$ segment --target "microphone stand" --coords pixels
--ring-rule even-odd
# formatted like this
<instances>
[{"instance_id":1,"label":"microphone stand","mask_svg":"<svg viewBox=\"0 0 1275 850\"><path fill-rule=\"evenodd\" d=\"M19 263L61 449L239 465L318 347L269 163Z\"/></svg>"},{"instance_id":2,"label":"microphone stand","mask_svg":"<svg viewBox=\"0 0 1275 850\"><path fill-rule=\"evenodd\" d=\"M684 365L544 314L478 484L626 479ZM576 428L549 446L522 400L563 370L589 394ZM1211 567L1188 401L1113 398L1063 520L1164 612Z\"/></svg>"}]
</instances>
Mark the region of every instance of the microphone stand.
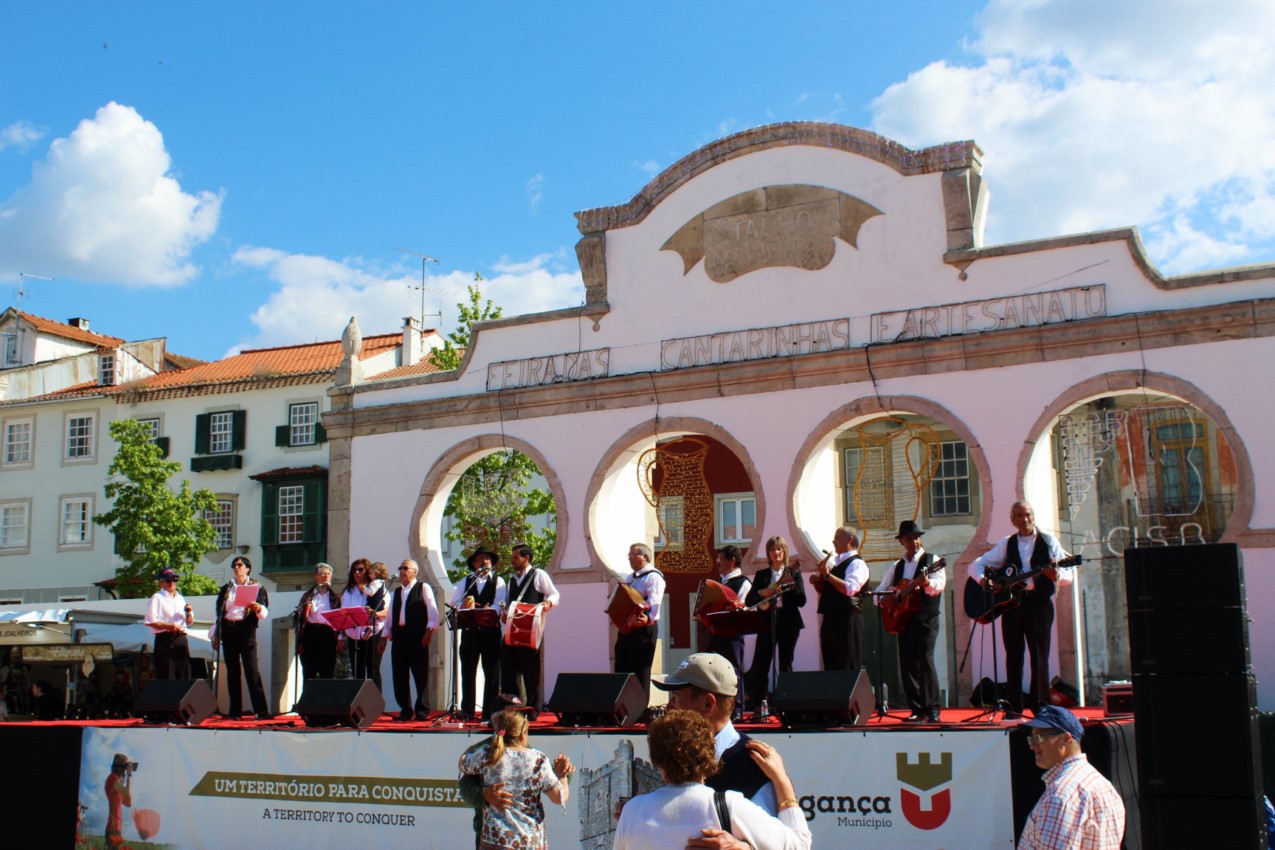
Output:
<instances>
[{"instance_id":1,"label":"microphone stand","mask_svg":"<svg viewBox=\"0 0 1275 850\"><path fill-rule=\"evenodd\" d=\"M884 680L883 667L884 648L883 643L883 617L879 606L874 606L876 610L876 622L877 644L876 649L877 705L876 715L882 718L887 717L889 712L888 687ZM879 590L869 591L868 595L876 599L892 595L894 591L892 589L883 591Z\"/></svg>"}]
</instances>

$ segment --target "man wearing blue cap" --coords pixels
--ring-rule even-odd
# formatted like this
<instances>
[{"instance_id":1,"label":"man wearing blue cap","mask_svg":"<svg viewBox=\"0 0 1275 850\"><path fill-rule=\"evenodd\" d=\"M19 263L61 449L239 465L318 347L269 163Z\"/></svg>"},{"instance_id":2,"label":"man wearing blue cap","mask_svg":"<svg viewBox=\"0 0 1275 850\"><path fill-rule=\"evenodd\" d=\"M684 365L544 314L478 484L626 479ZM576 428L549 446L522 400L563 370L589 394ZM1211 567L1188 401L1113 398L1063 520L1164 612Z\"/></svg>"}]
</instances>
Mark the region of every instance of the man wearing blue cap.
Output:
<instances>
[{"instance_id":1,"label":"man wearing blue cap","mask_svg":"<svg viewBox=\"0 0 1275 850\"><path fill-rule=\"evenodd\" d=\"M1038 767L1044 769L1045 790L1027 820L1017 846L1022 850L1119 850L1125 829L1125 809L1121 796L1107 779L1090 765L1080 746L1083 729L1073 713L1054 705L1045 705L1038 710L1034 719L1024 724L1037 730L1027 739Z\"/></svg>"}]
</instances>

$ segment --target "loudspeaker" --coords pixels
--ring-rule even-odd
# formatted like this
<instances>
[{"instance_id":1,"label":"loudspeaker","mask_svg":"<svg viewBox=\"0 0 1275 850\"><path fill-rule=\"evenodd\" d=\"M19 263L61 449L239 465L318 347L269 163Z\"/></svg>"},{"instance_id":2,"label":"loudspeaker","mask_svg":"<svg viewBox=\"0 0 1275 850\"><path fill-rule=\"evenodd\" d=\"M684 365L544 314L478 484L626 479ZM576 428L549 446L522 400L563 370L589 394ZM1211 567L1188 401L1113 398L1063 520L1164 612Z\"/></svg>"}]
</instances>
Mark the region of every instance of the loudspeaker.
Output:
<instances>
[{"instance_id":1,"label":"loudspeaker","mask_svg":"<svg viewBox=\"0 0 1275 850\"><path fill-rule=\"evenodd\" d=\"M779 715L785 725L808 724L842 724L860 726L865 725L877 708L871 682L866 669L821 671L781 672L770 700L770 711Z\"/></svg>"},{"instance_id":2,"label":"loudspeaker","mask_svg":"<svg viewBox=\"0 0 1275 850\"><path fill-rule=\"evenodd\" d=\"M295 710L307 726L345 726L362 729L371 726L385 710L385 700L372 681L364 679L351 680L313 679L305 683L303 692Z\"/></svg>"},{"instance_id":3,"label":"loudspeaker","mask_svg":"<svg viewBox=\"0 0 1275 850\"><path fill-rule=\"evenodd\" d=\"M630 673L563 673L558 676L547 708L559 716L561 725L570 726L625 727L635 725L647 707L647 697L636 676Z\"/></svg>"},{"instance_id":4,"label":"loudspeaker","mask_svg":"<svg viewBox=\"0 0 1275 850\"><path fill-rule=\"evenodd\" d=\"M1243 606L1245 598L1242 563L1239 547L1234 544L1200 544L1196 545L1138 548L1129 548L1124 551L1128 610L1179 610Z\"/></svg>"},{"instance_id":5,"label":"loudspeaker","mask_svg":"<svg viewBox=\"0 0 1275 850\"><path fill-rule=\"evenodd\" d=\"M1129 610L1128 617L1132 670L1134 674L1176 674L1248 673L1251 669L1247 618L1243 607L1226 607L1204 608L1188 611L1179 609Z\"/></svg>"},{"instance_id":6,"label":"loudspeaker","mask_svg":"<svg viewBox=\"0 0 1275 850\"><path fill-rule=\"evenodd\" d=\"M134 704L134 715L143 718L147 723L199 725L216 711L216 700L207 682L203 679L185 680L152 680L143 687Z\"/></svg>"},{"instance_id":7,"label":"loudspeaker","mask_svg":"<svg viewBox=\"0 0 1275 850\"><path fill-rule=\"evenodd\" d=\"M1181 797L1154 795L1144 795L1139 800L1143 847L1156 850L1197 850L1202 847L1232 848L1250 850L1264 850L1268 847L1263 796L1260 791L1249 797Z\"/></svg>"}]
</instances>

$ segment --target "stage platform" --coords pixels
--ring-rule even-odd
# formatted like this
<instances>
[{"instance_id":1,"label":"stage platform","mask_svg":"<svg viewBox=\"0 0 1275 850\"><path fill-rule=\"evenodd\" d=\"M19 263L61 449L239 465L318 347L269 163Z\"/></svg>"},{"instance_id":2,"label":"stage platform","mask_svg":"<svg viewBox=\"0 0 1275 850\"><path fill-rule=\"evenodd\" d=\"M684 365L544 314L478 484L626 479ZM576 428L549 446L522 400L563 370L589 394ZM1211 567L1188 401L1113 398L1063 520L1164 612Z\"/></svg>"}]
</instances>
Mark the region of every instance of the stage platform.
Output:
<instances>
[{"instance_id":1,"label":"stage platform","mask_svg":"<svg viewBox=\"0 0 1275 850\"><path fill-rule=\"evenodd\" d=\"M401 722L384 713L369 728L308 727L296 713L265 721L212 717L196 727L146 724L140 720L21 722L0 725L0 745L22 780L10 782L13 811L62 813L42 820L39 833L50 847L76 847L74 812L83 806L82 847L101 846L108 806L104 786L116 753L140 764L132 780L133 807L124 811L129 847L253 847L301 840L308 848L341 847L374 841L379 848L461 848L472 846L472 814L455 793L458 756L488 733L479 723L456 724L440 712L423 721ZM738 729L780 748L818 847L1012 849L1019 829L1042 787L1020 720L982 717L980 709L946 709L939 723L905 723L906 711L871 717L865 725L783 727L778 718L738 723ZM542 712L532 725L530 745L552 754L564 751L579 768L567 806L545 806L550 847L610 848L613 803L661 784L647 757L644 726L565 728L551 712ZM1092 761L1120 787L1131 819L1126 848L1138 848L1132 719L1105 717L1100 709L1076 709L1086 729L1083 743Z\"/></svg>"}]
</instances>

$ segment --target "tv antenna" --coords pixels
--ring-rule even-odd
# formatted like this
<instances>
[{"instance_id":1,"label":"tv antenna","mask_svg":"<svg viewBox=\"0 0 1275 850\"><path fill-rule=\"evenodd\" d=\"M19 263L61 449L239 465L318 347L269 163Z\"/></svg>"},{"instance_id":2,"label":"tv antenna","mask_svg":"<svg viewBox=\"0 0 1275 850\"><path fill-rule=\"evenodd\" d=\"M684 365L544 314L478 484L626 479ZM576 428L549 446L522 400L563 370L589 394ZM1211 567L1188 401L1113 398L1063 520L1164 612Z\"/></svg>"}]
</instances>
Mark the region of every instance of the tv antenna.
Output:
<instances>
[{"instance_id":1,"label":"tv antenna","mask_svg":"<svg viewBox=\"0 0 1275 850\"><path fill-rule=\"evenodd\" d=\"M23 272L19 272L19 282L17 294L17 309L21 311L22 301L26 293L24 287L25 280L29 278L35 280L39 280L51 282L55 280L54 278L31 274Z\"/></svg>"},{"instance_id":2,"label":"tv antenna","mask_svg":"<svg viewBox=\"0 0 1275 850\"><path fill-rule=\"evenodd\" d=\"M431 262L439 265L440 259L413 251L395 246L395 250L420 258L422 263L421 282L420 286L410 286L411 289L419 289L421 296L421 330L425 330L425 320L427 316L437 316L439 320L439 331L442 331L442 323L441 302L438 313L425 313L427 291L439 291L441 299L441 290L426 287L426 263Z\"/></svg>"}]
</instances>

